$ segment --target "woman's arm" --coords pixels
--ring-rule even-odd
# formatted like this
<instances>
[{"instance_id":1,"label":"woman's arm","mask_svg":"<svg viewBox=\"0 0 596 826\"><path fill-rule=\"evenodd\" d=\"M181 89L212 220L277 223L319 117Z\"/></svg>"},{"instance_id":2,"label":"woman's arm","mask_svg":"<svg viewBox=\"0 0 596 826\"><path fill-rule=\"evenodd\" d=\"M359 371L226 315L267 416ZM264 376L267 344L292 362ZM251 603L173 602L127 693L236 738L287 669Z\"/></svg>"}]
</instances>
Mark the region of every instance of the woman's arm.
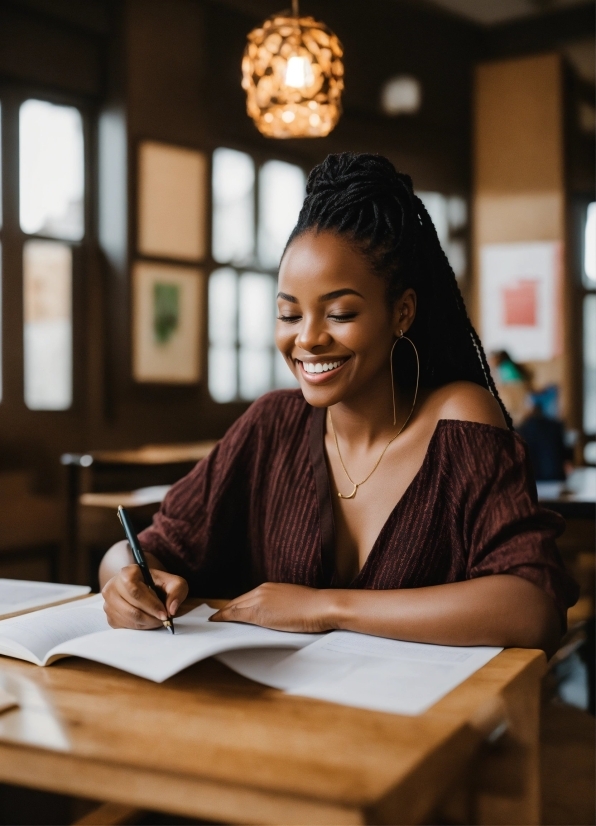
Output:
<instances>
[{"instance_id":1,"label":"woman's arm","mask_svg":"<svg viewBox=\"0 0 596 826\"><path fill-rule=\"evenodd\" d=\"M104 607L110 626L118 628L150 629L160 627L168 615L175 616L179 607L187 596L188 586L185 580L178 576L168 573L158 558L147 552L145 556L150 569L154 583L164 596L166 608L160 601L154 592L145 585L140 568L133 560L132 554L126 541L121 541L112 546L105 554L100 565L99 574L100 585L104 599Z\"/></svg>"},{"instance_id":2,"label":"woman's arm","mask_svg":"<svg viewBox=\"0 0 596 826\"><path fill-rule=\"evenodd\" d=\"M537 586L515 575L492 575L465 581L414 589L392 590L319 590L290 584L266 583L229 603L227 607L212 617L213 621L231 620L256 624L281 630L316 632L339 629L410 641L459 646L484 645L543 649L549 657L556 651L561 634L560 622L552 599Z\"/></svg>"}]
</instances>

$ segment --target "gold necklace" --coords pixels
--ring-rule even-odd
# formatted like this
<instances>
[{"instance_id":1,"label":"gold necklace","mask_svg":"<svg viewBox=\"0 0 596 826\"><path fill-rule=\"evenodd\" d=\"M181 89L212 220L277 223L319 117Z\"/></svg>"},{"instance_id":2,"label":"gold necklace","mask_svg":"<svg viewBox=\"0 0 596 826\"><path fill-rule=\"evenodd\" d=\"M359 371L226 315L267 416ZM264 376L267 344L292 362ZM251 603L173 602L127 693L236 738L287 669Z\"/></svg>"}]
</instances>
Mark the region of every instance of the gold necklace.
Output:
<instances>
[{"instance_id":1,"label":"gold necklace","mask_svg":"<svg viewBox=\"0 0 596 826\"><path fill-rule=\"evenodd\" d=\"M343 461L340 450L336 432L332 420L331 409L328 410L331 429L340 461L345 474L350 482L354 487L351 493L348 496L338 492L338 497L342 499L354 499L359 488L371 477L378 467L386 451L390 445L402 432L411 418L416 402L416 393L412 407L406 419L398 431L389 441L384 448L374 466L368 475L359 483L355 483L349 474L347 469Z\"/></svg>"}]
</instances>

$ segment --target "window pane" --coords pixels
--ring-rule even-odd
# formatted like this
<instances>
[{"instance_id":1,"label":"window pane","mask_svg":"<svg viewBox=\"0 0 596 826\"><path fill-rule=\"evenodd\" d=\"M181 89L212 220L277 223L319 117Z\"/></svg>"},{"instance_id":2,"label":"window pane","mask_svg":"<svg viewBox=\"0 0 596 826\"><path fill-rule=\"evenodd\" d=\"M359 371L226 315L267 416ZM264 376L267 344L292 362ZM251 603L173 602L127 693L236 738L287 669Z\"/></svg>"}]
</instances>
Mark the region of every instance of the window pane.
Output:
<instances>
[{"instance_id":1,"label":"window pane","mask_svg":"<svg viewBox=\"0 0 596 826\"><path fill-rule=\"evenodd\" d=\"M223 268L213 272L209 280L209 343L226 345L235 344L237 337L237 298L238 278L236 272L230 268Z\"/></svg>"},{"instance_id":2,"label":"window pane","mask_svg":"<svg viewBox=\"0 0 596 826\"><path fill-rule=\"evenodd\" d=\"M465 199L459 196L452 196L447 199L447 215L449 228L453 233L463 229L467 225L468 219L468 212L467 203Z\"/></svg>"},{"instance_id":3,"label":"window pane","mask_svg":"<svg viewBox=\"0 0 596 826\"><path fill-rule=\"evenodd\" d=\"M222 403L231 401L237 397L237 353L235 345L230 346L224 345L211 345L209 349L209 360L208 364L209 376L209 390L212 397L215 401Z\"/></svg>"},{"instance_id":4,"label":"window pane","mask_svg":"<svg viewBox=\"0 0 596 826\"><path fill-rule=\"evenodd\" d=\"M583 339L584 361L584 396L583 427L585 433L596 434L596 293L585 296L583 308Z\"/></svg>"},{"instance_id":5,"label":"window pane","mask_svg":"<svg viewBox=\"0 0 596 826\"><path fill-rule=\"evenodd\" d=\"M24 335L25 401L28 407L35 410L60 410L69 408L72 401L72 255L70 247L63 243L48 241L32 240L25 243L23 263L24 295Z\"/></svg>"},{"instance_id":6,"label":"window pane","mask_svg":"<svg viewBox=\"0 0 596 826\"><path fill-rule=\"evenodd\" d=\"M449 238L449 216L448 201L441 193L431 192L417 192L416 194L420 199L425 207L435 227L442 248L446 251Z\"/></svg>"},{"instance_id":7,"label":"window pane","mask_svg":"<svg viewBox=\"0 0 596 826\"><path fill-rule=\"evenodd\" d=\"M239 295L239 340L242 345L250 347L272 347L274 340L275 298L275 289L276 283L273 277L264 274L248 273L240 276Z\"/></svg>"},{"instance_id":8,"label":"window pane","mask_svg":"<svg viewBox=\"0 0 596 826\"><path fill-rule=\"evenodd\" d=\"M298 166L278 161L269 161L261 168L259 176L259 228L258 243L259 261L266 268L277 268L289 236L297 221L305 193L305 174Z\"/></svg>"},{"instance_id":9,"label":"window pane","mask_svg":"<svg viewBox=\"0 0 596 826\"><path fill-rule=\"evenodd\" d=\"M247 264L252 260L254 253L254 181L255 177L253 160L247 154L224 148L218 148L213 155L213 258L223 263Z\"/></svg>"},{"instance_id":10,"label":"window pane","mask_svg":"<svg viewBox=\"0 0 596 826\"><path fill-rule=\"evenodd\" d=\"M64 239L77 240L82 239L84 232L83 200L84 188L83 132L80 112L73 107L59 106L36 100L28 100L20 107L20 222L23 232L38 233Z\"/></svg>"},{"instance_id":11,"label":"window pane","mask_svg":"<svg viewBox=\"0 0 596 826\"><path fill-rule=\"evenodd\" d=\"M237 273L231 268L223 268L213 272L209 280L209 388L212 398L219 402L228 402L237 397L237 301L238 279Z\"/></svg>"},{"instance_id":12,"label":"window pane","mask_svg":"<svg viewBox=\"0 0 596 826\"><path fill-rule=\"evenodd\" d=\"M586 220L584 239L584 282L587 287L592 288L596 287L596 202L593 202L588 205Z\"/></svg>"},{"instance_id":13,"label":"window pane","mask_svg":"<svg viewBox=\"0 0 596 826\"><path fill-rule=\"evenodd\" d=\"M272 359L272 349L263 347L241 347L240 352L240 395L242 399L250 401L255 399L264 393L271 389Z\"/></svg>"},{"instance_id":14,"label":"window pane","mask_svg":"<svg viewBox=\"0 0 596 826\"><path fill-rule=\"evenodd\" d=\"M463 278L466 273L467 265L467 254L466 245L464 241L460 239L456 239L448 242L446 250L447 257L457 279Z\"/></svg>"}]
</instances>

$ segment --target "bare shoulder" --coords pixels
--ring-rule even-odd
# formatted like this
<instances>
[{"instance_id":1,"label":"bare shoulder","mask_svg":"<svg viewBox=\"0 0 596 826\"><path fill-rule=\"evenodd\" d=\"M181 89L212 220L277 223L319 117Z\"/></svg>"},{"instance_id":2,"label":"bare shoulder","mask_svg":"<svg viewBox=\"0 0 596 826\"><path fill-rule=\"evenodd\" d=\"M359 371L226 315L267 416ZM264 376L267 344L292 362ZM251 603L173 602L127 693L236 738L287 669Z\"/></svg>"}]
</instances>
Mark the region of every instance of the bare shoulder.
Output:
<instances>
[{"instance_id":1,"label":"bare shoulder","mask_svg":"<svg viewBox=\"0 0 596 826\"><path fill-rule=\"evenodd\" d=\"M427 399L427 403L432 407L437 419L450 419L482 423L506 429L507 425L499 403L488 390L472 382L458 381L433 390Z\"/></svg>"}]
</instances>

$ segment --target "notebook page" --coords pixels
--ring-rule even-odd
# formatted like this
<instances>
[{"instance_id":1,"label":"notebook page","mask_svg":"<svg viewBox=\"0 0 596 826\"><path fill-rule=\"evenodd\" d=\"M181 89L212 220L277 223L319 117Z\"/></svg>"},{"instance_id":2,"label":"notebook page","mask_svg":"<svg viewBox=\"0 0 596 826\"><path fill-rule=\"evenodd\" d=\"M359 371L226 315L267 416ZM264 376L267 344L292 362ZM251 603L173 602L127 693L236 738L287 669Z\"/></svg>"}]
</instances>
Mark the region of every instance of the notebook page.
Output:
<instances>
[{"instance_id":1,"label":"notebook page","mask_svg":"<svg viewBox=\"0 0 596 826\"><path fill-rule=\"evenodd\" d=\"M298 649L318 639L320 635L281 632L240 623L210 623L209 618L215 611L203 605L175 619L175 636L164 628L151 631L140 631L125 629L114 629L60 644L50 652L50 662L59 655L74 655L100 662L156 682L162 682L195 662L227 650L257 647Z\"/></svg>"},{"instance_id":2,"label":"notebook page","mask_svg":"<svg viewBox=\"0 0 596 826\"><path fill-rule=\"evenodd\" d=\"M326 635L311 645L274 663L265 661L261 663L260 676L258 662L252 665L252 678L286 690L290 693L380 711L413 715L422 713L500 652L502 648L490 647L452 647L403 642L349 632L337 631ZM234 669L235 653L225 656L224 662ZM239 654L239 665L246 670L246 663Z\"/></svg>"},{"instance_id":3,"label":"notebook page","mask_svg":"<svg viewBox=\"0 0 596 826\"><path fill-rule=\"evenodd\" d=\"M249 649L231 650L216 655L216 659L237 673L246 678L278 689L285 690L295 687L295 682L291 669L286 676L282 670L276 669L278 665L288 657L295 653L295 649L283 648L276 649L253 648Z\"/></svg>"},{"instance_id":4,"label":"notebook page","mask_svg":"<svg viewBox=\"0 0 596 826\"><path fill-rule=\"evenodd\" d=\"M103 607L103 598L98 595L81 601L44 609L12 618L0 621L0 652L20 656L23 651L29 652L42 664L49 651L58 645L72 639L110 628Z\"/></svg>"},{"instance_id":5,"label":"notebook page","mask_svg":"<svg viewBox=\"0 0 596 826\"><path fill-rule=\"evenodd\" d=\"M0 578L0 617L32 610L79 597L89 593L91 589L87 586L78 586L53 583L17 580Z\"/></svg>"}]
</instances>

